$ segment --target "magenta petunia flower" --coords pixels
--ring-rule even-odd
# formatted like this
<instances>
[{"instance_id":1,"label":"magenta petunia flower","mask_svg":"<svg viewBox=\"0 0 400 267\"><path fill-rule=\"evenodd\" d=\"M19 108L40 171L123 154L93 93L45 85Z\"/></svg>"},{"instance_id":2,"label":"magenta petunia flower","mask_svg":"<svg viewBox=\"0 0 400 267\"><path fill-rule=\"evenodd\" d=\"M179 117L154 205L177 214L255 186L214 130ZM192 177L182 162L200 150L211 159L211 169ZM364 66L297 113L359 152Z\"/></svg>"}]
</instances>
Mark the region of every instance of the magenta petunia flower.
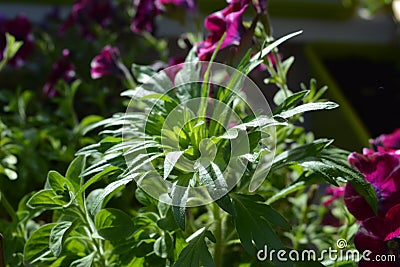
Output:
<instances>
[{"instance_id":1,"label":"magenta petunia flower","mask_svg":"<svg viewBox=\"0 0 400 267\"><path fill-rule=\"evenodd\" d=\"M380 136L374 139L370 140L371 145L376 149L382 148L380 149L385 150L395 150L400 149L400 128L396 129L393 133L389 134L383 134Z\"/></svg>"},{"instance_id":2,"label":"magenta petunia flower","mask_svg":"<svg viewBox=\"0 0 400 267\"><path fill-rule=\"evenodd\" d=\"M345 186L338 187L334 186L328 186L325 191L326 195L328 195L331 197L329 198L323 202L323 204L326 208L336 200L342 198L344 195L345 190Z\"/></svg>"},{"instance_id":3,"label":"magenta petunia flower","mask_svg":"<svg viewBox=\"0 0 400 267\"><path fill-rule=\"evenodd\" d=\"M72 83L76 79L75 70L74 64L70 61L70 53L68 49L64 49L62 53L62 58L55 62L52 67L52 70L43 88L45 95L51 98L57 96L57 91L56 86L59 80L63 80L67 83Z\"/></svg>"},{"instance_id":4,"label":"magenta petunia flower","mask_svg":"<svg viewBox=\"0 0 400 267\"><path fill-rule=\"evenodd\" d=\"M373 152L365 149L364 154L352 153L349 157L349 161L351 165L365 175L365 179L372 184L377 196L378 202L378 215L383 216L393 206L400 203L400 151L384 152ZM359 220L364 220L375 216L375 215L371 208L361 195L359 195L353 187L348 183L346 186L344 198L348 210Z\"/></svg>"},{"instance_id":5,"label":"magenta petunia flower","mask_svg":"<svg viewBox=\"0 0 400 267\"><path fill-rule=\"evenodd\" d=\"M97 79L107 75L111 75L119 77L123 77L123 72L120 67L121 63L119 52L118 48L107 45L101 50L100 54L93 58L91 62L91 68L90 72L93 79Z\"/></svg>"},{"instance_id":6,"label":"magenta petunia flower","mask_svg":"<svg viewBox=\"0 0 400 267\"><path fill-rule=\"evenodd\" d=\"M153 33L155 29L155 17L161 13L162 7L158 1L152 0L135 0L134 5L136 12L131 24L131 30L136 33L139 33L144 31L148 32Z\"/></svg>"},{"instance_id":7,"label":"magenta petunia flower","mask_svg":"<svg viewBox=\"0 0 400 267\"><path fill-rule=\"evenodd\" d=\"M61 33L63 33L69 28L74 25L77 25L82 35L90 39L94 37L94 34L90 28L90 25L97 24L104 28L110 25L115 13L115 9L111 0L77 0L72 7L71 13L70 14L64 23L61 28Z\"/></svg>"},{"instance_id":8,"label":"magenta petunia flower","mask_svg":"<svg viewBox=\"0 0 400 267\"><path fill-rule=\"evenodd\" d=\"M8 63L12 66L17 67L21 67L24 63L27 58L32 52L34 49L34 39L32 31L32 24L24 15L20 15L15 18L7 20L8 19L4 19L0 20L0 60L4 59L3 58L3 54L6 44L6 38L5 34L8 33L14 36L17 41L22 41L23 44L18 51L14 56Z\"/></svg>"},{"instance_id":9,"label":"magenta petunia flower","mask_svg":"<svg viewBox=\"0 0 400 267\"><path fill-rule=\"evenodd\" d=\"M206 40L198 43L198 55L201 60L209 60L212 54L215 50L218 43L226 31L225 38L220 48L222 49L231 45L239 45L241 38L245 31L245 29L242 23L242 16L245 10L248 6L248 0L242 0L240 1L231 1L230 5L222 10L212 14L208 16L205 20L205 26L211 33L207 36Z\"/></svg>"},{"instance_id":10,"label":"magenta petunia flower","mask_svg":"<svg viewBox=\"0 0 400 267\"><path fill-rule=\"evenodd\" d=\"M372 253L366 253L368 259L361 260L358 266L361 267L374 267L378 266L389 267L395 267L400 266L400 203L388 210L384 217L374 217L367 220L363 221L354 239L355 247L362 253L368 250ZM394 255L396 261L377 262L376 259L383 256L387 258L388 255Z\"/></svg>"}]
</instances>

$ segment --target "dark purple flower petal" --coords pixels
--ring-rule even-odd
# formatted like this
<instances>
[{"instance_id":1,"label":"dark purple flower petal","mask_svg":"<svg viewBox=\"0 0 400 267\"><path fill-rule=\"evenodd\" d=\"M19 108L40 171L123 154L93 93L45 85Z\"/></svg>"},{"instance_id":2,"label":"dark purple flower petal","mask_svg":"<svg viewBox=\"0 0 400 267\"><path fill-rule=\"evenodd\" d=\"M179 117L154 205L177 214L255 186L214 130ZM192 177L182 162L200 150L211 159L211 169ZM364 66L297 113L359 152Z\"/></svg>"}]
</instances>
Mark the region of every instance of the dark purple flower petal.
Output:
<instances>
[{"instance_id":1,"label":"dark purple flower petal","mask_svg":"<svg viewBox=\"0 0 400 267\"><path fill-rule=\"evenodd\" d=\"M363 155L356 153L352 153L349 158L350 163L364 175L366 180L371 183L376 193L378 201L378 215L382 216L393 206L400 203L400 151L398 152L376 152L372 154ZM372 210L366 202L363 197L360 196L350 184L347 184L345 192L345 203L349 211L359 220L364 220L374 216Z\"/></svg>"},{"instance_id":2,"label":"dark purple flower petal","mask_svg":"<svg viewBox=\"0 0 400 267\"><path fill-rule=\"evenodd\" d=\"M7 20L3 18L0 22L0 60L3 59L3 52L5 48L6 44L6 40L5 33L9 33L15 37L16 41L22 41L23 44L18 51L14 56L9 62L9 64L15 67L19 67L23 65L26 59L32 52L34 48L34 39L32 31L32 25L30 21L23 15L19 15L14 19Z\"/></svg>"},{"instance_id":3,"label":"dark purple flower petal","mask_svg":"<svg viewBox=\"0 0 400 267\"><path fill-rule=\"evenodd\" d=\"M118 48L107 45L101 50L100 54L93 58L91 62L91 68L90 72L93 79L97 79L107 75L113 75L119 77L123 77L123 72L119 66L122 64L120 60Z\"/></svg>"},{"instance_id":4,"label":"dark purple flower petal","mask_svg":"<svg viewBox=\"0 0 400 267\"><path fill-rule=\"evenodd\" d=\"M393 150L395 150L400 149L400 128L396 129L393 133L389 134L383 134L375 139L370 140L370 142L375 149L379 148L380 147L384 149Z\"/></svg>"},{"instance_id":5,"label":"dark purple flower petal","mask_svg":"<svg viewBox=\"0 0 400 267\"><path fill-rule=\"evenodd\" d=\"M174 83L176 74L182 69L184 64L185 58L181 57L173 57L169 59L168 65L164 70L164 71L168 76L173 83Z\"/></svg>"},{"instance_id":6,"label":"dark purple flower petal","mask_svg":"<svg viewBox=\"0 0 400 267\"><path fill-rule=\"evenodd\" d=\"M362 223L354 239L355 246L361 252L368 250L372 252L368 257L373 261L377 255L390 255L388 254L396 255L398 261L394 262L381 262L377 265L390 267L399 266L400 262L400 249L399 245L400 227L400 205L396 205L389 210L384 217L373 217L362 222ZM376 262L362 260L358 266L377 266ZM392 246L395 242L396 246Z\"/></svg>"},{"instance_id":7,"label":"dark purple flower petal","mask_svg":"<svg viewBox=\"0 0 400 267\"><path fill-rule=\"evenodd\" d=\"M99 25L104 28L110 25L111 22L115 16L115 9L111 0L77 0L74 4L72 8L71 13L66 20L62 26L60 31L63 33L70 27L76 24L80 30L81 34L87 38L93 38L94 34L90 28L94 23Z\"/></svg>"},{"instance_id":8,"label":"dark purple flower petal","mask_svg":"<svg viewBox=\"0 0 400 267\"><path fill-rule=\"evenodd\" d=\"M323 204L325 207L329 206L332 202L343 197L345 192L345 188L344 186L338 187L330 186L325 190L326 195L332 196L329 199L325 200Z\"/></svg>"},{"instance_id":9,"label":"dark purple flower petal","mask_svg":"<svg viewBox=\"0 0 400 267\"><path fill-rule=\"evenodd\" d=\"M248 5L248 1L231 1L231 4L222 10L214 13L208 16L205 21L205 26L211 33L207 36L206 40L197 44L198 48L198 55L201 60L209 60L212 54L215 50L219 41L226 31L225 38L221 45L220 50L231 45L239 45L241 38L245 31L245 29L242 23L242 16L244 12Z\"/></svg>"},{"instance_id":10,"label":"dark purple flower petal","mask_svg":"<svg viewBox=\"0 0 400 267\"><path fill-rule=\"evenodd\" d=\"M62 53L62 58L55 62L52 67L52 70L43 88L45 95L51 98L56 96L57 94L56 86L59 80L63 80L67 83L72 83L76 79L75 70L74 64L70 61L70 53L68 49L64 49Z\"/></svg>"},{"instance_id":11,"label":"dark purple flower petal","mask_svg":"<svg viewBox=\"0 0 400 267\"><path fill-rule=\"evenodd\" d=\"M400 204L393 207L386 213L385 217L388 223L387 222L388 228L389 230L384 239L386 241L396 238L400 236Z\"/></svg>"},{"instance_id":12,"label":"dark purple flower petal","mask_svg":"<svg viewBox=\"0 0 400 267\"><path fill-rule=\"evenodd\" d=\"M194 0L158 0L159 3L163 5L173 5L184 8L189 11L192 12L196 11L197 9L196 1Z\"/></svg>"},{"instance_id":13,"label":"dark purple flower petal","mask_svg":"<svg viewBox=\"0 0 400 267\"><path fill-rule=\"evenodd\" d=\"M144 31L148 32L153 33L155 29L155 17L161 13L161 6L157 1L153 0L135 0L134 5L136 13L132 21L131 28L132 32L139 33Z\"/></svg>"}]
</instances>

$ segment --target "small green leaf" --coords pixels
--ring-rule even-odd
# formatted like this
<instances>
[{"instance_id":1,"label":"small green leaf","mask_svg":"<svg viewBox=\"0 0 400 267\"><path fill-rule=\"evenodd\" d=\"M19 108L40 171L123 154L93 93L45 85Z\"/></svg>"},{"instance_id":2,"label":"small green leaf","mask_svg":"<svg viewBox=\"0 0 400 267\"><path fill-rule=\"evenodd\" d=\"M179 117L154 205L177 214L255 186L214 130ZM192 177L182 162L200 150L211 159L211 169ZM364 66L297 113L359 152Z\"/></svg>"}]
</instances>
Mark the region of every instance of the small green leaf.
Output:
<instances>
[{"instance_id":1,"label":"small green leaf","mask_svg":"<svg viewBox=\"0 0 400 267\"><path fill-rule=\"evenodd\" d=\"M49 171L48 175L47 176L47 180L54 192L59 195L68 195L68 180L56 171Z\"/></svg>"},{"instance_id":2,"label":"small green leaf","mask_svg":"<svg viewBox=\"0 0 400 267\"><path fill-rule=\"evenodd\" d=\"M100 116L96 115L90 115L83 118L77 128L77 131L83 134L83 135L88 132L88 128L89 130L92 124L93 125L103 120L104 118Z\"/></svg>"},{"instance_id":3,"label":"small green leaf","mask_svg":"<svg viewBox=\"0 0 400 267\"><path fill-rule=\"evenodd\" d=\"M243 70L244 68L244 73L247 74L249 73L255 68L263 62L264 57L274 49L287 40L293 37L302 33L302 31L299 31L292 33L285 36L275 41L264 48L259 52L254 55L246 65L242 66Z\"/></svg>"},{"instance_id":4,"label":"small green leaf","mask_svg":"<svg viewBox=\"0 0 400 267\"><path fill-rule=\"evenodd\" d=\"M106 239L115 241L123 239L128 237L134 232L133 222L130 217L130 216L120 210L111 208L107 208L99 211L96 215L95 220L95 224L99 235Z\"/></svg>"},{"instance_id":5,"label":"small green leaf","mask_svg":"<svg viewBox=\"0 0 400 267\"><path fill-rule=\"evenodd\" d=\"M68 231L72 224L72 222L61 222L56 225L56 226L52 228L49 241L49 247L52 252L54 256L59 257L61 253L63 240L65 239L65 235L67 231Z\"/></svg>"},{"instance_id":6,"label":"small green leaf","mask_svg":"<svg viewBox=\"0 0 400 267\"><path fill-rule=\"evenodd\" d=\"M58 195L51 189L45 189L36 193L28 200L27 205L32 208L57 209L62 208L70 203L64 198L66 197Z\"/></svg>"},{"instance_id":7,"label":"small green leaf","mask_svg":"<svg viewBox=\"0 0 400 267\"><path fill-rule=\"evenodd\" d=\"M133 181L137 176L141 175L142 179L143 178L148 174L144 173L146 174L135 173L137 174L132 174L127 177L124 178L111 183L104 188L103 192L99 195L89 210L92 215L95 214L95 213L102 204L105 198L120 187L125 185Z\"/></svg>"},{"instance_id":8,"label":"small green leaf","mask_svg":"<svg viewBox=\"0 0 400 267\"><path fill-rule=\"evenodd\" d=\"M154 75L157 73L149 66L146 66L142 65L132 64L131 69L134 76L138 83L144 83Z\"/></svg>"},{"instance_id":9,"label":"small green leaf","mask_svg":"<svg viewBox=\"0 0 400 267\"><path fill-rule=\"evenodd\" d=\"M103 201L98 205L97 206L97 202L100 196L101 197L104 192L104 189L100 188L94 190L89 193L86 199L86 205L88 210L92 212L92 215L96 215L101 209L103 205Z\"/></svg>"},{"instance_id":10,"label":"small green leaf","mask_svg":"<svg viewBox=\"0 0 400 267\"><path fill-rule=\"evenodd\" d=\"M28 239L24 247L24 264L31 264L37 261L41 258L51 253L49 249L49 241L52 229L58 224L53 223L51 224L47 224L41 227L34 231Z\"/></svg>"},{"instance_id":11,"label":"small green leaf","mask_svg":"<svg viewBox=\"0 0 400 267\"><path fill-rule=\"evenodd\" d=\"M83 156L78 156L72 161L67 170L66 175L65 177L70 181L74 188L69 189L74 191L74 193L78 192L80 188L81 184L81 175L85 166L85 157Z\"/></svg>"},{"instance_id":12,"label":"small green leaf","mask_svg":"<svg viewBox=\"0 0 400 267\"><path fill-rule=\"evenodd\" d=\"M178 177L178 181L173 185L171 192L172 205L173 205L172 209L174 217L177 223L182 230L185 230L186 202L187 203L189 191L190 187L189 186L190 179L194 176L191 174L187 174L185 175L181 175Z\"/></svg>"},{"instance_id":13,"label":"small green leaf","mask_svg":"<svg viewBox=\"0 0 400 267\"><path fill-rule=\"evenodd\" d=\"M281 89L274 95L273 100L276 105L282 105L287 98L293 95L293 92L288 89Z\"/></svg>"},{"instance_id":14,"label":"small green leaf","mask_svg":"<svg viewBox=\"0 0 400 267\"><path fill-rule=\"evenodd\" d=\"M165 157L164 164L164 179L167 179L169 175L173 169L175 165L178 161L181 156L183 155L184 151L171 151L173 152L169 152Z\"/></svg>"},{"instance_id":15,"label":"small green leaf","mask_svg":"<svg viewBox=\"0 0 400 267\"><path fill-rule=\"evenodd\" d=\"M0 71L8 61L13 58L23 44L23 42L21 41L16 41L15 37L12 35L6 32L5 34L6 38L6 46L3 51L2 59L0 62Z\"/></svg>"},{"instance_id":16,"label":"small green leaf","mask_svg":"<svg viewBox=\"0 0 400 267\"><path fill-rule=\"evenodd\" d=\"M201 266L210 267L216 266L208 249L205 239L207 235L205 234L209 231L204 228L201 228L193 234L187 239L188 245L184 248L180 254L178 259L173 266L176 267Z\"/></svg>"},{"instance_id":17,"label":"small green leaf","mask_svg":"<svg viewBox=\"0 0 400 267\"><path fill-rule=\"evenodd\" d=\"M75 261L71 263L70 267L91 267L94 260L94 258L96 254L97 253L93 252L92 253L80 259L76 260Z\"/></svg>"},{"instance_id":18,"label":"small green leaf","mask_svg":"<svg viewBox=\"0 0 400 267\"><path fill-rule=\"evenodd\" d=\"M309 93L308 89L303 91L297 92L290 96L285 99L278 107L274 109L273 113L274 115L290 109L291 108L295 106L305 98Z\"/></svg>"},{"instance_id":19,"label":"small green leaf","mask_svg":"<svg viewBox=\"0 0 400 267\"><path fill-rule=\"evenodd\" d=\"M164 232L164 233L162 236L158 237L154 244L154 251L156 255L162 258L171 258L171 257L173 250L172 251L173 245L173 239L171 235L167 232Z\"/></svg>"},{"instance_id":20,"label":"small green leaf","mask_svg":"<svg viewBox=\"0 0 400 267\"><path fill-rule=\"evenodd\" d=\"M328 109L333 109L338 107L339 105L333 102L327 101L329 102L325 102L309 103L303 104L292 109L290 109L279 114L281 116L284 118L288 118L293 116L299 114L309 111L321 110Z\"/></svg>"}]
</instances>

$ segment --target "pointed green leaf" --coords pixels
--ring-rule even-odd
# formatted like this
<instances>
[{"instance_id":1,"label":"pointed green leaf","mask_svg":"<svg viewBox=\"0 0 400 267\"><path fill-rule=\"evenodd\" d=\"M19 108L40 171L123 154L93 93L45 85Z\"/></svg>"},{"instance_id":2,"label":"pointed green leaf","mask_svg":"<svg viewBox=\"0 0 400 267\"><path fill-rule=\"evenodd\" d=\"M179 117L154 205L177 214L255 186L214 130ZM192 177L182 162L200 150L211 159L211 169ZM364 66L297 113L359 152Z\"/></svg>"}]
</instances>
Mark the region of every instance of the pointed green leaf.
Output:
<instances>
[{"instance_id":1,"label":"pointed green leaf","mask_svg":"<svg viewBox=\"0 0 400 267\"><path fill-rule=\"evenodd\" d=\"M154 69L149 66L134 64L132 64L131 69L134 76L138 83L144 83L154 75L156 74L156 70L155 72Z\"/></svg>"},{"instance_id":2,"label":"pointed green leaf","mask_svg":"<svg viewBox=\"0 0 400 267\"><path fill-rule=\"evenodd\" d=\"M171 258L173 251L173 239L169 232L164 232L164 233L162 236L158 237L154 244L154 251L156 255L162 258Z\"/></svg>"},{"instance_id":3,"label":"pointed green leaf","mask_svg":"<svg viewBox=\"0 0 400 267\"><path fill-rule=\"evenodd\" d=\"M74 187L69 190L73 190L74 193L78 192L80 188L81 184L81 173L83 172L85 165L85 157L83 156L78 156L72 161L67 170L66 175L65 177L71 182L73 186Z\"/></svg>"},{"instance_id":4,"label":"pointed green leaf","mask_svg":"<svg viewBox=\"0 0 400 267\"><path fill-rule=\"evenodd\" d=\"M303 104L292 109L290 109L286 111L280 112L282 113L278 114L284 118L288 118L293 116L299 114L309 111L321 110L328 109L333 109L338 107L339 105L333 102L327 101L329 102L325 102L309 103Z\"/></svg>"},{"instance_id":5,"label":"pointed green leaf","mask_svg":"<svg viewBox=\"0 0 400 267\"><path fill-rule=\"evenodd\" d=\"M291 108L295 106L305 98L309 93L309 91L307 90L303 90L305 91L302 91L295 93L284 100L278 107L273 110L273 115L278 114Z\"/></svg>"},{"instance_id":6,"label":"pointed green leaf","mask_svg":"<svg viewBox=\"0 0 400 267\"><path fill-rule=\"evenodd\" d=\"M54 256L59 257L61 253L63 240L65 239L65 235L67 231L68 231L72 224L72 222L60 222L53 228L52 228L49 241L49 247L52 252Z\"/></svg>"},{"instance_id":7,"label":"pointed green leaf","mask_svg":"<svg viewBox=\"0 0 400 267\"><path fill-rule=\"evenodd\" d=\"M94 258L96 254L97 253L93 252L92 253L80 259L76 260L75 261L71 263L70 267L92 267L92 264L94 260Z\"/></svg>"},{"instance_id":8,"label":"pointed green leaf","mask_svg":"<svg viewBox=\"0 0 400 267\"><path fill-rule=\"evenodd\" d=\"M184 151L172 151L167 154L164 161L164 179L167 179L169 175L173 169L175 165L178 161L181 156L183 155Z\"/></svg>"},{"instance_id":9,"label":"pointed green leaf","mask_svg":"<svg viewBox=\"0 0 400 267\"><path fill-rule=\"evenodd\" d=\"M66 179L60 174L56 171L49 171L47 178L48 182L53 190L57 193L59 192L63 192L66 188L65 187L67 183Z\"/></svg>"},{"instance_id":10,"label":"pointed green leaf","mask_svg":"<svg viewBox=\"0 0 400 267\"><path fill-rule=\"evenodd\" d=\"M178 177L178 181L174 184L171 191L172 206L173 215L177 223L182 230L185 230L186 204L188 199L189 189L190 189L189 184L190 180L193 176L193 174L186 174Z\"/></svg>"},{"instance_id":11,"label":"pointed green leaf","mask_svg":"<svg viewBox=\"0 0 400 267\"><path fill-rule=\"evenodd\" d=\"M285 36L277 40L270 44L252 57L247 65L244 69L244 73L247 74L249 73L255 68L263 62L264 57L274 49L287 40L293 37L302 33L302 31L298 31L293 33L292 33Z\"/></svg>"},{"instance_id":12,"label":"pointed green leaf","mask_svg":"<svg viewBox=\"0 0 400 267\"><path fill-rule=\"evenodd\" d=\"M180 254L178 259L173 266L176 267L201 266L210 267L216 266L208 249L205 239L207 235L206 234L207 230L205 228L201 228L187 239L188 245L184 248Z\"/></svg>"},{"instance_id":13,"label":"pointed green leaf","mask_svg":"<svg viewBox=\"0 0 400 267\"><path fill-rule=\"evenodd\" d=\"M103 192L99 195L89 210L92 215L95 214L96 210L101 206L105 198L121 186L123 186L131 182L137 177L141 175L141 177L146 177L147 173L142 174L138 173L134 174L131 174L128 176L124 178L111 183L104 188Z\"/></svg>"},{"instance_id":14,"label":"pointed green leaf","mask_svg":"<svg viewBox=\"0 0 400 267\"><path fill-rule=\"evenodd\" d=\"M49 189L45 189L36 193L28 200L27 205L32 208L56 209L62 208L68 205L69 203L69 199L64 196L56 194L55 190Z\"/></svg>"}]
</instances>

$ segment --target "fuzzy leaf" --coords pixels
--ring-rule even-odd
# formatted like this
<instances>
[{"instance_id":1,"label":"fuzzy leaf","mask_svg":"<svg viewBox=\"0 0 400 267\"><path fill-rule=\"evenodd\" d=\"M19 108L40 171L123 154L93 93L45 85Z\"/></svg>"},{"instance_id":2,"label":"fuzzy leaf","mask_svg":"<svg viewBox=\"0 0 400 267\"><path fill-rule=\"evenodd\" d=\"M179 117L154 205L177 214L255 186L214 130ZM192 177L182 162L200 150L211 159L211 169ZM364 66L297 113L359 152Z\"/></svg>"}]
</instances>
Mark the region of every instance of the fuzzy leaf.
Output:
<instances>
[{"instance_id":1,"label":"fuzzy leaf","mask_svg":"<svg viewBox=\"0 0 400 267\"><path fill-rule=\"evenodd\" d=\"M91 267L95 256L95 252L92 252L92 253L80 259L76 260L75 261L71 263L70 267Z\"/></svg>"},{"instance_id":2,"label":"fuzzy leaf","mask_svg":"<svg viewBox=\"0 0 400 267\"><path fill-rule=\"evenodd\" d=\"M28 200L27 205L32 208L56 209L62 208L63 207L69 204L69 201L65 200L65 196L58 195L54 190L50 189L45 189L36 193Z\"/></svg>"},{"instance_id":3,"label":"fuzzy leaf","mask_svg":"<svg viewBox=\"0 0 400 267\"><path fill-rule=\"evenodd\" d=\"M293 116L299 114L309 111L321 110L328 109L333 109L338 107L339 105L333 102L327 101L329 102L325 102L309 103L303 104L292 109L290 109L286 111L280 112L282 113L278 114L284 118L288 118Z\"/></svg>"},{"instance_id":4,"label":"fuzzy leaf","mask_svg":"<svg viewBox=\"0 0 400 267\"><path fill-rule=\"evenodd\" d=\"M173 253L173 239L169 232L164 232L164 235L158 237L154 244L154 251L156 255L162 258L164 258L171 257Z\"/></svg>"},{"instance_id":5,"label":"fuzzy leaf","mask_svg":"<svg viewBox=\"0 0 400 267\"><path fill-rule=\"evenodd\" d=\"M81 175L85 166L85 157L83 156L77 156L72 162L69 166L67 170L66 175L65 177L70 181L74 188L70 188L74 193L78 192L80 188L81 184Z\"/></svg>"},{"instance_id":6,"label":"fuzzy leaf","mask_svg":"<svg viewBox=\"0 0 400 267\"><path fill-rule=\"evenodd\" d=\"M192 176L190 173L189 175L185 175L178 177L178 182L174 184L173 189L172 187L171 196L172 202L173 208L172 206L173 215L179 227L183 230L185 230L186 203L187 203L189 191L190 187L189 188L189 183L190 179Z\"/></svg>"},{"instance_id":7,"label":"fuzzy leaf","mask_svg":"<svg viewBox=\"0 0 400 267\"><path fill-rule=\"evenodd\" d=\"M64 240L65 233L68 231L72 224L72 222L60 222L53 228L52 228L49 241L49 247L52 252L54 256L59 257L61 253L63 240Z\"/></svg>"},{"instance_id":8,"label":"fuzzy leaf","mask_svg":"<svg viewBox=\"0 0 400 267\"><path fill-rule=\"evenodd\" d=\"M167 179L170 173L173 169L175 165L184 152L185 151L172 151L174 152L169 152L166 156L164 162L164 179Z\"/></svg>"}]
</instances>

